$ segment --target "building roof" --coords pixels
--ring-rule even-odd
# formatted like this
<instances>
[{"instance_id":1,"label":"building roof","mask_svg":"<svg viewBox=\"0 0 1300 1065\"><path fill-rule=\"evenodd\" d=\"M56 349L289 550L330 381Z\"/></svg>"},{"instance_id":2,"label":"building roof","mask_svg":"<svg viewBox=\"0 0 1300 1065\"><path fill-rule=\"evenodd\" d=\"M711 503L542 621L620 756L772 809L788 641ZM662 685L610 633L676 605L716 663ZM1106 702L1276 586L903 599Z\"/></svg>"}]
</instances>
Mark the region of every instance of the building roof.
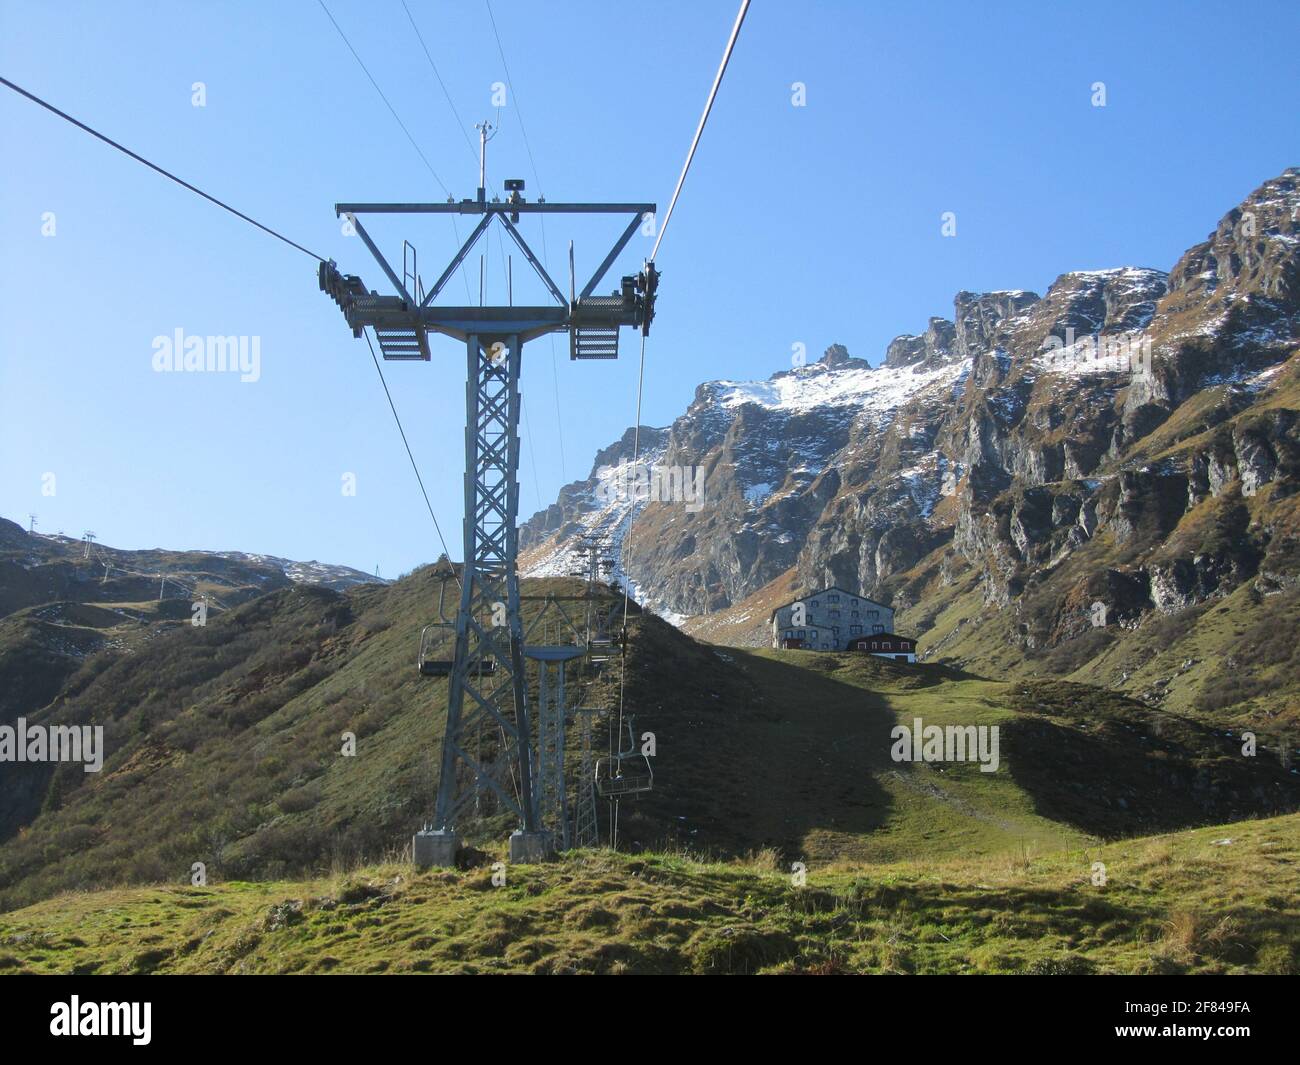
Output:
<instances>
[{"instance_id":1,"label":"building roof","mask_svg":"<svg viewBox=\"0 0 1300 1065\"><path fill-rule=\"evenodd\" d=\"M774 608L769 615L769 623L777 612L796 603L824 595L831 592L837 592L873 605L892 610L892 606L880 602L863 595L840 586L829 586L820 590L807 593L795 599Z\"/></svg>"},{"instance_id":2,"label":"building roof","mask_svg":"<svg viewBox=\"0 0 1300 1065\"><path fill-rule=\"evenodd\" d=\"M914 638L890 632L882 632L880 633L868 633L856 634L849 637L849 642L853 642L866 639L883 639L890 638L898 640L906 640L914 644L918 641Z\"/></svg>"}]
</instances>

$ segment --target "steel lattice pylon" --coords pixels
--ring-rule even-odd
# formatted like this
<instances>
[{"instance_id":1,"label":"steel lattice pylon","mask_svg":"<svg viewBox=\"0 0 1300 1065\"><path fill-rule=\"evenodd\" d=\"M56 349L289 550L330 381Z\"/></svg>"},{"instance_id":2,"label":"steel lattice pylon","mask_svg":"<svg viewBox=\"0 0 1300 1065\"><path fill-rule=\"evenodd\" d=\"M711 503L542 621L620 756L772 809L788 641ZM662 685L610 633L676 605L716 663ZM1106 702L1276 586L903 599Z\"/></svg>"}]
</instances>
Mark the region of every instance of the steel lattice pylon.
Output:
<instances>
[{"instance_id":1,"label":"steel lattice pylon","mask_svg":"<svg viewBox=\"0 0 1300 1065\"><path fill-rule=\"evenodd\" d=\"M572 359L616 357L618 329L633 325L647 335L654 311L659 274L651 261L636 275L623 277L613 295L597 296L593 292L638 229L655 211L655 204L530 203L522 196L523 180L507 180L505 201L487 201L481 177L476 199L435 203L336 204L336 208L380 265L396 293L388 296L369 290L356 275L341 275L333 261L320 263L319 286L336 301L356 337L370 327L386 360L431 360L430 334L442 334L465 342L467 357L464 567L433 830L417 833L414 842L416 864L448 864L455 860L458 821L485 788L518 817L520 829L511 840L512 859L542 857L552 846L546 830L568 835L563 792L563 698L542 698L537 748L530 729L516 560L519 440L519 383L523 343L548 333L569 332ZM435 302L475 245L494 223L499 223L543 283L555 303L541 306L442 306ZM626 227L580 292L572 275L568 300L515 226L524 214L628 215ZM436 282L426 291L414 270L397 275L362 224L361 215L480 215L480 220ZM480 741L484 728L496 731L502 742L488 758ZM548 783L539 797L538 771Z\"/></svg>"},{"instance_id":2,"label":"steel lattice pylon","mask_svg":"<svg viewBox=\"0 0 1300 1065\"><path fill-rule=\"evenodd\" d=\"M567 674L568 667L588 655L589 647L584 631L568 614L562 601L585 601L587 596L571 597L552 594L531 599L543 603L525 632L524 656L537 664L537 772L534 780L539 814L538 823L557 849L566 849L572 845L573 834L565 765L566 726L571 688Z\"/></svg>"},{"instance_id":3,"label":"steel lattice pylon","mask_svg":"<svg viewBox=\"0 0 1300 1065\"><path fill-rule=\"evenodd\" d=\"M539 655L536 651L563 651L562 647L530 649L529 656L538 660L538 760L537 793L540 826L550 834L557 849L567 849L571 844L571 838L565 772L566 663L586 653L585 647L576 647L564 655Z\"/></svg>"},{"instance_id":4,"label":"steel lattice pylon","mask_svg":"<svg viewBox=\"0 0 1300 1065\"><path fill-rule=\"evenodd\" d=\"M536 815L532 786L532 766L517 575L515 570L516 542L520 346L517 335L503 337L472 335L467 340L467 413L465 491L465 561L456 631L456 646L435 815L439 827L453 825L476 792L468 783L488 787L517 816L525 832L535 829ZM482 761L482 751L469 752L467 739L483 723L500 729L506 743L491 762Z\"/></svg>"}]
</instances>

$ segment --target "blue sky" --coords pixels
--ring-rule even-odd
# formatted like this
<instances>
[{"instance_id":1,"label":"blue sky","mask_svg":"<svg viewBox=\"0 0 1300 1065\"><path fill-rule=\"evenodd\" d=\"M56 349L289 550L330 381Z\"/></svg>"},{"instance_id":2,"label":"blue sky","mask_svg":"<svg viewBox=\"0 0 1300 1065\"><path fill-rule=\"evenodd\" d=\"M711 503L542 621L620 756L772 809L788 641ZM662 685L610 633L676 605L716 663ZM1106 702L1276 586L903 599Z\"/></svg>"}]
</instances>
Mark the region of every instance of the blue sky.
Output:
<instances>
[{"instance_id":1,"label":"blue sky","mask_svg":"<svg viewBox=\"0 0 1300 1065\"><path fill-rule=\"evenodd\" d=\"M1046 288L1060 272L1130 264L1165 268L1259 183L1298 161L1296 3L804 3L755 0L701 148L659 255L662 300L648 347L643 421L664 425L683 410L702 380L763 378L788 366L796 342L815 357L833 341L876 363L893 335L919 331L963 289ZM437 556L437 544L367 352L316 285L315 263L0 87L0 494L0 515L75 535L90 527L111 546L234 549L345 563L391 576ZM380 288L382 276L358 240L342 235L332 204L350 201L446 199L316 1L89 4L0 1L0 73ZM516 176L556 200L668 200L736 11L732 0L633 4L493 2L513 86L489 152L489 183ZM472 195L477 175L464 127L497 114L492 83L506 80L484 3L407 1L460 115L454 117L398 0L326 0L330 9L443 182L459 197ZM618 363L570 363L564 338L524 349L525 435L520 509L530 514L634 421L635 339L627 333ZM463 432L463 349L440 338L432 362L384 367L444 531L459 558ZM260 337L261 378L153 372L153 339L174 334ZM450 228L430 222L378 227L382 248L399 257L403 236L416 243L427 282L454 248ZM575 238L580 269L599 260L607 232L552 223L545 234L553 274L564 278L567 240ZM489 300L503 296L501 245L489 245ZM634 270L651 242L638 237L611 277ZM940 236L941 215L956 212L957 237ZM792 83L806 85L806 107L792 106ZM1096 81L1105 82L1107 107L1091 106ZM194 82L206 85L206 107L192 106Z\"/></svg>"}]
</instances>

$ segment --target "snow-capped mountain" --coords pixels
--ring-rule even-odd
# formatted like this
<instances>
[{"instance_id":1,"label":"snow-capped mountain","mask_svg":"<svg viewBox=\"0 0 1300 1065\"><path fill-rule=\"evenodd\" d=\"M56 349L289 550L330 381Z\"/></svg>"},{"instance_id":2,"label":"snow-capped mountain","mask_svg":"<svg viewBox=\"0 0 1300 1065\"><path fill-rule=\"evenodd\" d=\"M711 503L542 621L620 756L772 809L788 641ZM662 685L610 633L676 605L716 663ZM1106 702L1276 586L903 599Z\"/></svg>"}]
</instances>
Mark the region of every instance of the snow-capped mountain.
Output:
<instances>
[{"instance_id":1,"label":"snow-capped mountain","mask_svg":"<svg viewBox=\"0 0 1300 1065\"><path fill-rule=\"evenodd\" d=\"M1300 169L1291 169L1257 189L1168 271L1130 267L1062 273L1043 296L1023 290L956 294L952 318L933 317L921 333L897 336L876 368L833 344L821 360L756 382L714 381L700 386L690 407L668 427L642 430L643 462L704 473L706 505L692 510L679 499L610 502L607 482L631 456L631 431L597 458L591 478L566 487L555 504L522 526L526 574L558 571L581 533L605 528L615 540L622 569L651 607L680 619L746 615L731 636L754 640L764 612L750 607L765 595L838 583L896 603L916 630L928 629L957 592L975 589L983 610L1004 612L1009 640L1030 651L1054 646L1089 626L1079 603L1104 596L1126 625L1218 598L1264 571L1272 581L1292 581L1296 522L1262 510L1294 492L1300 445L1291 395L1300 327ZM1241 531L1202 536L1206 524ZM972 622L954 618L954 633Z\"/></svg>"},{"instance_id":2,"label":"snow-capped mountain","mask_svg":"<svg viewBox=\"0 0 1300 1065\"><path fill-rule=\"evenodd\" d=\"M261 554L238 552L215 552L219 557L251 563L256 565L273 567L295 583L320 585L338 591L360 584L371 583L388 583L387 579L348 566L318 562L314 560L302 562Z\"/></svg>"},{"instance_id":3,"label":"snow-capped mountain","mask_svg":"<svg viewBox=\"0 0 1300 1065\"><path fill-rule=\"evenodd\" d=\"M162 549L129 550L59 535L30 532L13 522L0 518L0 568L7 567L9 578L6 594L0 597L0 618L17 609L52 602L145 602L207 595L218 609L224 609L263 593L294 584L317 584L339 591L358 584L381 581L376 577L350 567L316 562L300 562L267 555L238 552L182 551Z\"/></svg>"}]
</instances>

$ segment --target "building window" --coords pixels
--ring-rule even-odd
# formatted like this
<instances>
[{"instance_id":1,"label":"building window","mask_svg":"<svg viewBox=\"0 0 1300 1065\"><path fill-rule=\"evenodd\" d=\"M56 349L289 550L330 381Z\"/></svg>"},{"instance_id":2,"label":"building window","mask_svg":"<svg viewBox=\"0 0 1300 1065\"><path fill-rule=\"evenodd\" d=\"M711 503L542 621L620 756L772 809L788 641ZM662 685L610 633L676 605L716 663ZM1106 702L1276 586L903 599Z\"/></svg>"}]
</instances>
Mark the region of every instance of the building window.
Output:
<instances>
[{"instance_id":1,"label":"building window","mask_svg":"<svg viewBox=\"0 0 1300 1065\"><path fill-rule=\"evenodd\" d=\"M879 611L871 610L867 612L867 617L875 619L879 617Z\"/></svg>"},{"instance_id":2,"label":"building window","mask_svg":"<svg viewBox=\"0 0 1300 1065\"><path fill-rule=\"evenodd\" d=\"M785 635L788 638L794 638L794 630L786 630Z\"/></svg>"},{"instance_id":3,"label":"building window","mask_svg":"<svg viewBox=\"0 0 1300 1065\"><path fill-rule=\"evenodd\" d=\"M881 625L873 625L873 633L881 633L884 631L884 627Z\"/></svg>"},{"instance_id":4,"label":"building window","mask_svg":"<svg viewBox=\"0 0 1300 1065\"><path fill-rule=\"evenodd\" d=\"M862 630L860 625L850 625L849 631L851 636L852 635L860 634Z\"/></svg>"},{"instance_id":5,"label":"building window","mask_svg":"<svg viewBox=\"0 0 1300 1065\"><path fill-rule=\"evenodd\" d=\"M878 650L878 641L872 641L872 645L871 645L873 650Z\"/></svg>"},{"instance_id":6,"label":"building window","mask_svg":"<svg viewBox=\"0 0 1300 1065\"><path fill-rule=\"evenodd\" d=\"M811 606L815 607L819 606L819 600L815 599L814 598L811 602Z\"/></svg>"},{"instance_id":7,"label":"building window","mask_svg":"<svg viewBox=\"0 0 1300 1065\"><path fill-rule=\"evenodd\" d=\"M810 629L809 631L811 638L816 639L818 635L818 631L815 629Z\"/></svg>"},{"instance_id":8,"label":"building window","mask_svg":"<svg viewBox=\"0 0 1300 1065\"><path fill-rule=\"evenodd\" d=\"M829 603L839 603L840 599L839 594L832 594L827 597Z\"/></svg>"}]
</instances>

